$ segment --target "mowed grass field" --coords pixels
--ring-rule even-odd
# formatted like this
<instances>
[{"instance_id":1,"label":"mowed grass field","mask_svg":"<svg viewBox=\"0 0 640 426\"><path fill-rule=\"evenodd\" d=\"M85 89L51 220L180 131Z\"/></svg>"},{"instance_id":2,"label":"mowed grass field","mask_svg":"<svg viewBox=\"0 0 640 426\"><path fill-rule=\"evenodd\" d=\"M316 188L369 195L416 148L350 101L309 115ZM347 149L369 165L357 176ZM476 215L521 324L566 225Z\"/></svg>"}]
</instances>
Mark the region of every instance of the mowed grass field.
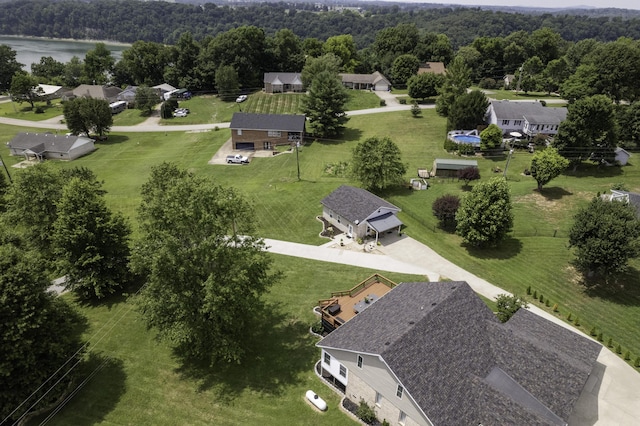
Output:
<instances>
[{"instance_id":1,"label":"mowed grass field","mask_svg":"<svg viewBox=\"0 0 640 426\"><path fill-rule=\"evenodd\" d=\"M314 217L321 213L320 199L342 184L356 184L347 176L333 176L329 165L349 160L356 143L370 136L389 136L400 148L408 170L406 178L417 177L417 168L431 169L434 159L451 157L442 149L446 122L432 110L424 110L421 118L413 118L409 111L351 117L343 139L330 141L309 140L299 153L301 180L297 180L296 153L285 153L269 158L254 158L249 166L210 165L206 163L230 136L229 129L199 133L112 134L94 153L70 163L55 163L59 167L85 166L91 168L104 182L109 204L129 217L134 226L140 188L153 165L170 160L221 185L236 187L254 205L257 228L261 236L318 245L324 241L318 235L321 226ZM403 209L399 216L406 225L405 232L465 269L509 291L524 295L528 286L558 306L560 317L579 316L582 330L588 333L593 327L632 353L632 360L640 354L640 261L634 260L623 289L616 292L586 292L570 263L572 256L567 237L575 212L599 192L607 192L613 183L623 183L632 191L640 192L640 169L634 162L623 168L597 168L586 164L576 172L569 171L554 180L539 194L534 180L521 172L530 165L531 153L516 150L507 171L516 221L510 238L496 249L478 250L462 246L460 238L439 229L430 209L434 200L443 194L464 194L467 188L455 180L431 179L429 191L394 190L382 195ZM324 390L310 369L319 353L313 346L313 339L301 331L295 341L265 346L269 355L257 355L257 365L267 369L265 359L288 363L288 354L309 350L311 354L290 362L308 365L292 378L276 392L268 393L260 383L274 384L275 379L260 369L254 371L251 365L198 379L181 375L179 366L166 347L153 341L153 333L145 330L137 313L131 311L120 322L106 354L114 359L116 372L105 377L107 390L104 396L99 386L80 393L71 407L60 414L59 424L140 423L131 416L145 416L141 422L198 424L265 423L286 422L294 424L323 424L336 421L333 412L326 415L304 414L302 396L306 386ZM285 314L272 324L275 334L293 318L307 326L313 319L310 308L330 291L349 288L369 275L358 273L347 274L342 266L276 256L276 264L287 273L286 284L275 286L267 300L277 302ZM82 307L94 330L102 326L129 302L115 302L105 307ZM483 180L498 175L492 171L497 167L505 169L507 157L477 158ZM20 129L0 125L0 142L5 143ZM3 148L3 159L9 163L18 162ZM324 391L333 409L338 400ZM255 380L243 374L244 368L256 376ZM338 424L348 421L339 413Z\"/></svg>"}]
</instances>

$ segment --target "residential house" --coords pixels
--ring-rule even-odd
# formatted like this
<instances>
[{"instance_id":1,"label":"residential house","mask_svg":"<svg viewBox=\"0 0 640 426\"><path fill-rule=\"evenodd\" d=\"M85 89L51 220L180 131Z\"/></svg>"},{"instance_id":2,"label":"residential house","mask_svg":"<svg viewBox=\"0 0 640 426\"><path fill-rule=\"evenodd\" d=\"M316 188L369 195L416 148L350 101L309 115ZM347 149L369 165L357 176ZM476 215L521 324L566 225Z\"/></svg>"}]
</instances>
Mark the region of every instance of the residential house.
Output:
<instances>
[{"instance_id":1,"label":"residential house","mask_svg":"<svg viewBox=\"0 0 640 426\"><path fill-rule=\"evenodd\" d=\"M610 189L611 194L603 194L603 198L612 201L617 201L624 202L631 205L635 208L637 216L640 218L640 194L632 192L620 190L616 190Z\"/></svg>"},{"instance_id":2,"label":"residential house","mask_svg":"<svg viewBox=\"0 0 640 426\"><path fill-rule=\"evenodd\" d=\"M632 154L620 147L615 148L615 161L622 166L625 166L628 162Z\"/></svg>"},{"instance_id":3,"label":"residential house","mask_svg":"<svg viewBox=\"0 0 640 426\"><path fill-rule=\"evenodd\" d=\"M135 98L138 87L139 86L133 86L129 85L121 92L117 95L117 100L127 102L128 105L132 105L135 104Z\"/></svg>"},{"instance_id":4,"label":"residential house","mask_svg":"<svg viewBox=\"0 0 640 426\"><path fill-rule=\"evenodd\" d=\"M68 90L61 86L52 85L44 84L38 84L38 88L37 91L38 95L48 100L54 99L62 97L63 93Z\"/></svg>"},{"instance_id":5,"label":"residential house","mask_svg":"<svg viewBox=\"0 0 640 426\"><path fill-rule=\"evenodd\" d=\"M14 156L25 156L25 160L39 160L50 159L73 160L81 156L89 153L95 150L93 139L87 137L58 135L47 133L19 133L11 140L7 144L10 150L10 154Z\"/></svg>"},{"instance_id":6,"label":"residential house","mask_svg":"<svg viewBox=\"0 0 640 426\"><path fill-rule=\"evenodd\" d=\"M323 206L323 217L333 226L346 234L348 238L363 239L367 236L375 237L375 242L379 239L380 235L395 230L399 233L403 224L397 217L397 213L401 211L398 207L363 189L350 186L344 184L320 201Z\"/></svg>"},{"instance_id":7,"label":"residential house","mask_svg":"<svg viewBox=\"0 0 640 426\"><path fill-rule=\"evenodd\" d=\"M264 92L269 93L300 92L304 92L304 89L300 73L278 72L264 73Z\"/></svg>"},{"instance_id":8,"label":"residential house","mask_svg":"<svg viewBox=\"0 0 640 426\"><path fill-rule=\"evenodd\" d=\"M446 74L446 70L445 66L443 62L427 62L420 65L417 74L430 73L444 75Z\"/></svg>"},{"instance_id":9,"label":"residential house","mask_svg":"<svg viewBox=\"0 0 640 426\"><path fill-rule=\"evenodd\" d=\"M236 112L233 116L230 125L233 149L242 150L270 150L279 145L299 146L304 143L305 124L306 120L305 115L260 114Z\"/></svg>"},{"instance_id":10,"label":"residential house","mask_svg":"<svg viewBox=\"0 0 640 426\"><path fill-rule=\"evenodd\" d=\"M456 177L458 170L464 169L470 167L478 167L477 160L446 159L435 159L433 165L431 173L432 176L447 177Z\"/></svg>"},{"instance_id":11,"label":"residential house","mask_svg":"<svg viewBox=\"0 0 640 426\"><path fill-rule=\"evenodd\" d=\"M390 90L391 84L389 80L379 72L377 71L371 74L349 74L341 73L340 76L345 87L358 90L368 90L385 91Z\"/></svg>"},{"instance_id":12,"label":"residential house","mask_svg":"<svg viewBox=\"0 0 640 426\"><path fill-rule=\"evenodd\" d=\"M503 77L504 87L506 89L511 89L513 84L515 83L515 75L513 74L507 74Z\"/></svg>"},{"instance_id":13,"label":"residential house","mask_svg":"<svg viewBox=\"0 0 640 426\"><path fill-rule=\"evenodd\" d=\"M67 94L67 98L80 98L82 97L89 98L106 100L110 103L116 102L118 94L120 94L122 90L117 87L113 86L91 85L83 84L72 90L71 95Z\"/></svg>"},{"instance_id":14,"label":"residential house","mask_svg":"<svg viewBox=\"0 0 640 426\"><path fill-rule=\"evenodd\" d=\"M340 384L346 398L356 403L362 400L374 409L378 420L387 420L390 425L420 426L460 425L565 425L595 365L602 345L522 308L503 325L465 282L400 283L377 301L323 338L317 345L322 349L319 368L322 375Z\"/></svg>"},{"instance_id":15,"label":"residential house","mask_svg":"<svg viewBox=\"0 0 640 426\"><path fill-rule=\"evenodd\" d=\"M163 97L164 94L168 92L172 92L178 89L169 84L165 83L151 87L154 89L158 90L161 97Z\"/></svg>"},{"instance_id":16,"label":"residential house","mask_svg":"<svg viewBox=\"0 0 640 426\"><path fill-rule=\"evenodd\" d=\"M532 137L538 134L551 135L557 134L560 123L566 119L567 109L563 107L545 107L539 102L534 101L526 102L503 100L491 100L486 115L487 124L495 124L501 128L504 134L508 134L512 132L517 132Z\"/></svg>"}]
</instances>

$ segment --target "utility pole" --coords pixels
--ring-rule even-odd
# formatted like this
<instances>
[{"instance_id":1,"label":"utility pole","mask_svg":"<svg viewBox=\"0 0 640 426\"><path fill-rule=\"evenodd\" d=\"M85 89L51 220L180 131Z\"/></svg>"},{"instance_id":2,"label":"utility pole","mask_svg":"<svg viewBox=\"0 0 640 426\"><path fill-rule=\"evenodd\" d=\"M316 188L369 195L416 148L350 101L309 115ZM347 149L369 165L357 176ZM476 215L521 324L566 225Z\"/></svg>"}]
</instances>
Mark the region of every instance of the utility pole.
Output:
<instances>
[{"instance_id":1,"label":"utility pole","mask_svg":"<svg viewBox=\"0 0 640 426\"><path fill-rule=\"evenodd\" d=\"M511 158L512 155L514 151L513 149L510 149L505 168L503 175L504 178L506 179L507 172L508 168Z\"/></svg>"},{"instance_id":2,"label":"utility pole","mask_svg":"<svg viewBox=\"0 0 640 426\"><path fill-rule=\"evenodd\" d=\"M0 158L0 164L2 164L9 180L11 184L13 183L11 175L10 175L6 165L2 159L1 155Z\"/></svg>"}]
</instances>

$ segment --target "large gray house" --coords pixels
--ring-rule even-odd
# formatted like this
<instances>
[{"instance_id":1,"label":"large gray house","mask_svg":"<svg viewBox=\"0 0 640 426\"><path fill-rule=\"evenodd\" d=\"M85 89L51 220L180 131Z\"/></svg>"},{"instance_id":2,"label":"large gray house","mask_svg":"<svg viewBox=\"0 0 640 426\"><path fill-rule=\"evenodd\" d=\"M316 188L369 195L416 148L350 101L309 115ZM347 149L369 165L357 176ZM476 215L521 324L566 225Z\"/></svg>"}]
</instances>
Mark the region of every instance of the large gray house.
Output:
<instances>
[{"instance_id":1,"label":"large gray house","mask_svg":"<svg viewBox=\"0 0 640 426\"><path fill-rule=\"evenodd\" d=\"M399 232L403 224L396 216L401 209L364 189L343 185L321 200L323 207L323 217L336 228L346 233L348 237L361 238L368 236L374 236L377 242L380 235L385 232L394 230Z\"/></svg>"},{"instance_id":2,"label":"large gray house","mask_svg":"<svg viewBox=\"0 0 640 426\"><path fill-rule=\"evenodd\" d=\"M25 159L30 160L58 159L63 160L72 160L89 153L95 150L93 139L87 137L75 136L56 135L48 133L18 133L12 140L7 143L11 155L20 156L25 156Z\"/></svg>"},{"instance_id":3,"label":"large gray house","mask_svg":"<svg viewBox=\"0 0 640 426\"><path fill-rule=\"evenodd\" d=\"M545 107L540 102L534 101L524 101L492 100L488 108L486 115L487 124L495 124L502 129L504 134L508 134L512 132L517 132L532 137L538 134L549 135L553 135L557 134L559 126L566 118L567 114L567 108L563 107Z\"/></svg>"},{"instance_id":4,"label":"large gray house","mask_svg":"<svg viewBox=\"0 0 640 426\"><path fill-rule=\"evenodd\" d=\"M337 384L348 398L357 403L362 399L374 409L379 420L387 420L390 425L414 426L455 425L565 425L596 363L601 345L522 308L503 325L466 282L416 282L399 284L328 335L316 345L322 349L320 364L322 375Z\"/></svg>"},{"instance_id":5,"label":"large gray house","mask_svg":"<svg viewBox=\"0 0 640 426\"><path fill-rule=\"evenodd\" d=\"M269 73L265 73L263 81L264 85L264 91L267 93L300 92L304 92L304 87L301 78L301 73L283 72L271 72Z\"/></svg>"}]
</instances>

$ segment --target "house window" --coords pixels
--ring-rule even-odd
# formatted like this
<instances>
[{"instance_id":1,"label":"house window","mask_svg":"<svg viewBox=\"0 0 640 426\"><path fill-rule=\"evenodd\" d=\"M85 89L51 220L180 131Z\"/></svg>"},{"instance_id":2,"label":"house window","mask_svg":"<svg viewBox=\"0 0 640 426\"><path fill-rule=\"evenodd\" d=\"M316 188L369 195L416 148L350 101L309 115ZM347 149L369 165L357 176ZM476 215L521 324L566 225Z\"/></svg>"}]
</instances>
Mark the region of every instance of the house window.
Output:
<instances>
[{"instance_id":1,"label":"house window","mask_svg":"<svg viewBox=\"0 0 640 426\"><path fill-rule=\"evenodd\" d=\"M402 411L401 410L399 415L398 422L401 425L405 425L406 419L406 413L405 413Z\"/></svg>"},{"instance_id":2,"label":"house window","mask_svg":"<svg viewBox=\"0 0 640 426\"><path fill-rule=\"evenodd\" d=\"M331 363L331 358L330 354L329 354L325 352L324 355L324 363L328 365L332 364Z\"/></svg>"},{"instance_id":3,"label":"house window","mask_svg":"<svg viewBox=\"0 0 640 426\"><path fill-rule=\"evenodd\" d=\"M341 223L341 217L342 216L338 215L337 220L338 223Z\"/></svg>"},{"instance_id":4,"label":"house window","mask_svg":"<svg viewBox=\"0 0 640 426\"><path fill-rule=\"evenodd\" d=\"M514 124L516 125L514 126L521 126L522 124L522 120L515 120Z\"/></svg>"},{"instance_id":5,"label":"house window","mask_svg":"<svg viewBox=\"0 0 640 426\"><path fill-rule=\"evenodd\" d=\"M238 136L241 136L242 134L242 129L238 129L237 132Z\"/></svg>"},{"instance_id":6,"label":"house window","mask_svg":"<svg viewBox=\"0 0 640 426\"><path fill-rule=\"evenodd\" d=\"M339 372L340 376L347 378L346 377L346 367L342 365L340 365Z\"/></svg>"},{"instance_id":7,"label":"house window","mask_svg":"<svg viewBox=\"0 0 640 426\"><path fill-rule=\"evenodd\" d=\"M510 120L502 120L502 125L509 125Z\"/></svg>"},{"instance_id":8,"label":"house window","mask_svg":"<svg viewBox=\"0 0 640 426\"><path fill-rule=\"evenodd\" d=\"M271 142L264 142L263 145L263 149L267 150L272 149L272 145Z\"/></svg>"},{"instance_id":9,"label":"house window","mask_svg":"<svg viewBox=\"0 0 640 426\"><path fill-rule=\"evenodd\" d=\"M381 405L382 399L382 395L378 392L376 392L375 399L375 403L379 408Z\"/></svg>"},{"instance_id":10,"label":"house window","mask_svg":"<svg viewBox=\"0 0 640 426\"><path fill-rule=\"evenodd\" d=\"M400 385L397 386L396 396L401 399L402 398L404 389L402 389L404 388Z\"/></svg>"},{"instance_id":11,"label":"house window","mask_svg":"<svg viewBox=\"0 0 640 426\"><path fill-rule=\"evenodd\" d=\"M272 130L268 131L268 137L281 137L281 131L277 131Z\"/></svg>"},{"instance_id":12,"label":"house window","mask_svg":"<svg viewBox=\"0 0 640 426\"><path fill-rule=\"evenodd\" d=\"M360 368L362 368L363 363L363 359L361 355L358 355L357 358L357 366Z\"/></svg>"}]
</instances>

